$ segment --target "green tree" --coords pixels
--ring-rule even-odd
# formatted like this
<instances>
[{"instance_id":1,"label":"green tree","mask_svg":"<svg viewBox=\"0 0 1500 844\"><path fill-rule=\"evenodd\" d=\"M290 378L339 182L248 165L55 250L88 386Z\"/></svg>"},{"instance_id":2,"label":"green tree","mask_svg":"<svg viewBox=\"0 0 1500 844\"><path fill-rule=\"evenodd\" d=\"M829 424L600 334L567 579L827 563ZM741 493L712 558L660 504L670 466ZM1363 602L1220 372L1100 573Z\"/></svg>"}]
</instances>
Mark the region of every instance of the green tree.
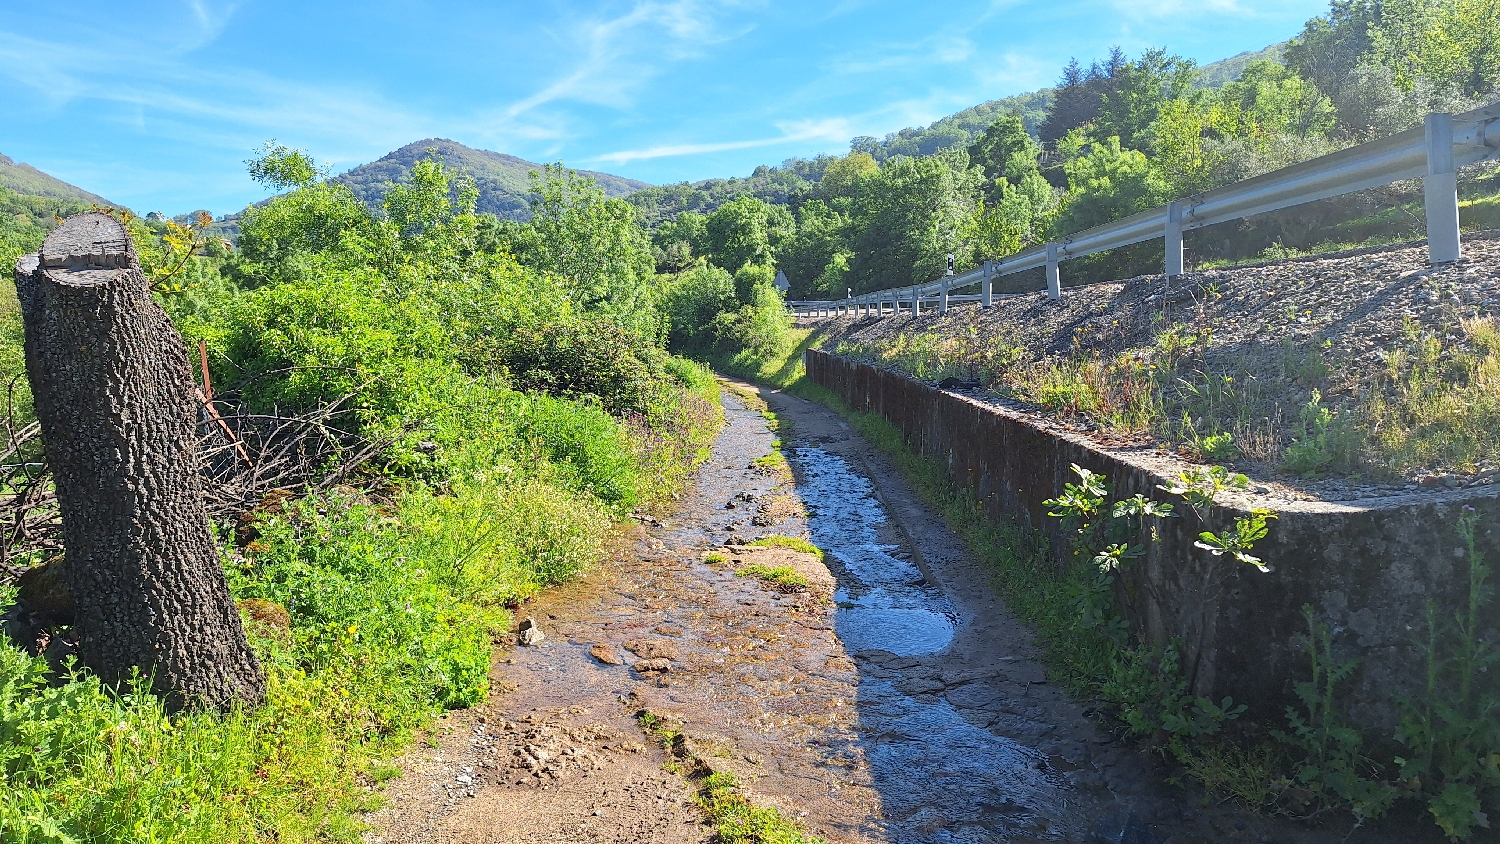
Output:
<instances>
[{"instance_id":1,"label":"green tree","mask_svg":"<svg viewBox=\"0 0 1500 844\"><path fill-rule=\"evenodd\" d=\"M1380 3L1376 0L1332 0L1328 14L1308 20L1301 34L1287 45L1284 56L1285 65L1310 82L1334 102L1341 102L1347 87L1354 79L1353 72L1373 50L1372 26L1380 19Z\"/></svg>"},{"instance_id":2,"label":"green tree","mask_svg":"<svg viewBox=\"0 0 1500 844\"><path fill-rule=\"evenodd\" d=\"M1230 109L1238 124L1231 131L1243 136L1284 134L1304 137L1326 133L1335 126L1335 109L1329 98L1290 68L1272 61L1258 61L1247 66L1238 80L1224 85L1218 92L1217 98Z\"/></svg>"},{"instance_id":3,"label":"green tree","mask_svg":"<svg viewBox=\"0 0 1500 844\"><path fill-rule=\"evenodd\" d=\"M1114 80L1113 90L1103 95L1096 120L1094 135L1099 138L1118 137L1121 145L1132 149L1144 147L1146 131L1157 118L1165 102L1184 97L1190 89L1197 69L1193 62L1174 55L1168 55L1164 49L1149 50L1138 59L1125 64Z\"/></svg>"},{"instance_id":4,"label":"green tree","mask_svg":"<svg viewBox=\"0 0 1500 844\"><path fill-rule=\"evenodd\" d=\"M790 212L784 206L773 206L756 197L745 196L721 206L707 217L705 227L706 253L714 264L733 271L748 263L768 264L772 261L777 250L795 234L795 223Z\"/></svg>"},{"instance_id":5,"label":"green tree","mask_svg":"<svg viewBox=\"0 0 1500 844\"><path fill-rule=\"evenodd\" d=\"M1421 41L1417 58L1417 69L1439 89L1473 97L1493 93L1500 84L1500 0L1456 0L1449 3L1442 3L1435 11Z\"/></svg>"},{"instance_id":6,"label":"green tree","mask_svg":"<svg viewBox=\"0 0 1500 844\"><path fill-rule=\"evenodd\" d=\"M1376 61L1392 70L1397 84L1404 90L1413 91L1424 80L1440 93L1451 92L1470 97L1491 93L1500 82L1500 0L1383 0L1379 21L1372 28L1373 56Z\"/></svg>"},{"instance_id":7,"label":"green tree","mask_svg":"<svg viewBox=\"0 0 1500 844\"><path fill-rule=\"evenodd\" d=\"M248 287L304 277L319 263L355 240L373 235L375 219L349 188L337 182L317 181L272 199L264 205L247 207L241 218L238 254L228 269L235 278Z\"/></svg>"},{"instance_id":8,"label":"green tree","mask_svg":"<svg viewBox=\"0 0 1500 844\"><path fill-rule=\"evenodd\" d=\"M819 193L826 198L851 198L857 194L862 181L878 173L879 167L872 155L867 152L856 151L845 157L837 159L829 163L819 183Z\"/></svg>"},{"instance_id":9,"label":"green tree","mask_svg":"<svg viewBox=\"0 0 1500 844\"><path fill-rule=\"evenodd\" d=\"M1075 132L1060 145L1076 147L1079 153L1066 160L1064 166L1069 186L1056 225L1057 233L1066 235L1107 223L1161 204L1169 198L1169 186L1145 154L1137 150L1123 148L1119 139L1114 137L1087 145L1087 151L1082 150L1081 135Z\"/></svg>"},{"instance_id":10,"label":"green tree","mask_svg":"<svg viewBox=\"0 0 1500 844\"><path fill-rule=\"evenodd\" d=\"M661 328L653 306L654 261L649 237L636 221L634 207L620 199L608 198L594 180L557 164L532 175L532 221L510 228L509 245L520 263L564 280L574 305L583 312L603 315L641 336L658 336Z\"/></svg>"},{"instance_id":11,"label":"green tree","mask_svg":"<svg viewBox=\"0 0 1500 844\"><path fill-rule=\"evenodd\" d=\"M707 241L706 216L694 212L686 211L661 224L651 236L659 270L680 271L691 265L694 258L705 254Z\"/></svg>"},{"instance_id":12,"label":"green tree","mask_svg":"<svg viewBox=\"0 0 1500 844\"><path fill-rule=\"evenodd\" d=\"M979 258L1001 258L1015 253L1040 241L1050 226L1057 209L1056 190L1034 169L1023 174L1015 183L1003 178L996 181L1002 192L996 203L983 207L975 217L970 237Z\"/></svg>"},{"instance_id":13,"label":"green tree","mask_svg":"<svg viewBox=\"0 0 1500 844\"><path fill-rule=\"evenodd\" d=\"M789 298L825 297L832 292L832 288L826 288L817 283L836 256L843 255L844 270L847 270L849 235L851 220L848 215L835 210L822 200L814 199L803 204L797 211L797 235L786 244L777 256L777 266L785 272L791 285ZM841 275L837 283L842 284Z\"/></svg>"},{"instance_id":14,"label":"green tree","mask_svg":"<svg viewBox=\"0 0 1500 844\"><path fill-rule=\"evenodd\" d=\"M847 279L856 292L907 285L939 276L947 267L946 255L953 253L959 270L973 266L973 244L964 239L978 205L980 173L969 165L967 151L953 148L936 155L919 158L900 157L888 160L876 175L865 181L853 205L854 227Z\"/></svg>"},{"instance_id":15,"label":"green tree","mask_svg":"<svg viewBox=\"0 0 1500 844\"><path fill-rule=\"evenodd\" d=\"M1000 116L968 149L971 164L981 170L985 180L985 194L991 205L1000 202L1005 192L1003 182L1013 187L1019 185L1028 174L1038 172L1037 160L1042 148L1028 133L1022 119L1014 113L1007 113Z\"/></svg>"},{"instance_id":16,"label":"green tree","mask_svg":"<svg viewBox=\"0 0 1500 844\"><path fill-rule=\"evenodd\" d=\"M309 186L327 175L304 150L294 150L271 139L265 142L252 158L246 161L249 174L254 181L278 190L287 190Z\"/></svg>"},{"instance_id":17,"label":"green tree","mask_svg":"<svg viewBox=\"0 0 1500 844\"><path fill-rule=\"evenodd\" d=\"M685 354L703 355L711 352L715 339L715 320L719 314L735 310L737 305L733 278L722 268L710 265L699 265L674 276L665 277L662 284L662 306L669 324L669 344L672 349Z\"/></svg>"}]
</instances>

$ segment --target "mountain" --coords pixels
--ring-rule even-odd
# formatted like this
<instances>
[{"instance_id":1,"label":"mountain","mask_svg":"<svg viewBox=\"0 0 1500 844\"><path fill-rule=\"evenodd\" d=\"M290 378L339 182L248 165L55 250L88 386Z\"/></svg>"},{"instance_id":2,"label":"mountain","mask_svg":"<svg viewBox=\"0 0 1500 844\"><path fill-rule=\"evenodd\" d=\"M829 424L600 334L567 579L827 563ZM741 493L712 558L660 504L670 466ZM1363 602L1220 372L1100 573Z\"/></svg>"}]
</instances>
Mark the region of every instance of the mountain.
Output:
<instances>
[{"instance_id":1,"label":"mountain","mask_svg":"<svg viewBox=\"0 0 1500 844\"><path fill-rule=\"evenodd\" d=\"M0 185L20 194L55 199L73 200L113 207L123 207L104 198L62 181L25 163L17 163L8 156L0 154Z\"/></svg>"},{"instance_id":2,"label":"mountain","mask_svg":"<svg viewBox=\"0 0 1500 844\"><path fill-rule=\"evenodd\" d=\"M448 139L424 139L407 145L375 161L355 168L333 179L349 186L364 203L372 208L379 206L389 184L406 181L413 163L436 155L449 168L473 176L479 190L478 211L513 220L529 219L529 172L543 169L541 165L510 155L472 148ZM647 183L600 172L577 171L594 178L608 197L625 196L651 186Z\"/></svg>"},{"instance_id":3,"label":"mountain","mask_svg":"<svg viewBox=\"0 0 1500 844\"><path fill-rule=\"evenodd\" d=\"M1249 64L1256 61L1267 60L1281 63L1287 46L1287 42L1280 42L1258 51L1248 51L1229 58L1217 61L1199 68L1195 84L1199 88L1219 88L1229 82L1237 80Z\"/></svg>"}]
</instances>

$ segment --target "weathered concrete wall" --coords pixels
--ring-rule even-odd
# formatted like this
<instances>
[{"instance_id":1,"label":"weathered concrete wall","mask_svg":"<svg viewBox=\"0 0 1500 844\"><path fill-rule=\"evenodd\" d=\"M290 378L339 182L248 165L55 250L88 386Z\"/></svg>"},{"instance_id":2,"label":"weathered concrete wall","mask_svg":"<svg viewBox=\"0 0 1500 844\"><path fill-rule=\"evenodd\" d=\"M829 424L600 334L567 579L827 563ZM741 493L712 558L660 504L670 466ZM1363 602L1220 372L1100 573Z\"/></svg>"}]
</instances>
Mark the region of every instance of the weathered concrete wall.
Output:
<instances>
[{"instance_id":1,"label":"weathered concrete wall","mask_svg":"<svg viewBox=\"0 0 1500 844\"><path fill-rule=\"evenodd\" d=\"M1167 520L1146 558L1127 567L1117 582L1119 608L1141 638L1159 644L1178 637L1186 642L1184 662L1198 693L1249 704L1252 716L1279 723L1294 681L1308 678L1307 658L1293 640L1307 629L1300 608L1309 603L1334 632L1336 657L1360 659L1358 671L1347 687L1352 716L1363 725L1385 732L1396 722L1395 696L1419 691L1426 667L1415 640L1425 636L1428 600L1448 617L1466 604L1468 569L1454 522L1464 505L1478 509L1480 542L1492 566L1500 562L1500 488L1449 490L1351 502L1289 501L1253 493L1224 502L1208 519L1215 530L1257 506L1280 514L1255 552L1274 567L1269 575L1193 547L1201 526L1180 501L1156 488L1189 464L1146 450L1111 450L1070 432L1049 429L1037 418L945 391L894 372L813 350L807 352L807 376L859 410L877 413L893 423L922 454L945 462L955 483L969 489L995 519L1014 519L1057 536L1056 520L1047 517L1042 501L1059 493L1074 463L1105 475L1117 497L1138 493L1175 504L1184 517ZM1488 613L1486 637L1500 637L1500 606Z\"/></svg>"}]
</instances>

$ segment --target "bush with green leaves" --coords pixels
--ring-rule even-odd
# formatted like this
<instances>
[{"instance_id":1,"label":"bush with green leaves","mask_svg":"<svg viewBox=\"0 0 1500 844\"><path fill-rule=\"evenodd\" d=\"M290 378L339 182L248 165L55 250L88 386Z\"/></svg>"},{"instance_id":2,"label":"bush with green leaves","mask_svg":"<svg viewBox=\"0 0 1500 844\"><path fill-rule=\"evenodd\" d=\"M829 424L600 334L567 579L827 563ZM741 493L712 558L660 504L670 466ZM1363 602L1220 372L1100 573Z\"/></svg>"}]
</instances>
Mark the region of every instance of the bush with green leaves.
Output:
<instances>
[{"instance_id":1,"label":"bush with green leaves","mask_svg":"<svg viewBox=\"0 0 1500 844\"><path fill-rule=\"evenodd\" d=\"M505 610L598 560L606 532L623 511L676 490L718 428L717 385L703 367L663 351L651 285L612 269L645 239L619 205L553 194L553 216L531 231L549 266L537 267L485 248L470 186L433 161L417 163L410 182L388 191L381 214L371 213L296 161L264 159L260 174L296 189L245 215L243 248L228 270L247 290L227 282L188 306L168 305L189 339L209 344L215 385L225 399L286 414L342 401L359 432L388 444L362 478L384 498L372 502L353 489L265 506L256 513L254 541L226 555L226 572L268 676L268 701L256 710L167 716L159 700L139 688L107 689L86 673L49 678L45 661L0 643L0 840L25 842L358 841L368 784L398 773L387 763L436 712L484 700L494 635L510 620ZM18 333L0 335L0 367L20 372ZM547 249L565 249L575 233L590 257L571 263Z\"/></svg>"},{"instance_id":2,"label":"bush with green leaves","mask_svg":"<svg viewBox=\"0 0 1500 844\"><path fill-rule=\"evenodd\" d=\"M666 356L660 348L604 319L582 319L518 328L500 343L499 361L515 389L573 399L596 400L605 411L616 416L628 413L646 414L669 382L664 363Z\"/></svg>"}]
</instances>

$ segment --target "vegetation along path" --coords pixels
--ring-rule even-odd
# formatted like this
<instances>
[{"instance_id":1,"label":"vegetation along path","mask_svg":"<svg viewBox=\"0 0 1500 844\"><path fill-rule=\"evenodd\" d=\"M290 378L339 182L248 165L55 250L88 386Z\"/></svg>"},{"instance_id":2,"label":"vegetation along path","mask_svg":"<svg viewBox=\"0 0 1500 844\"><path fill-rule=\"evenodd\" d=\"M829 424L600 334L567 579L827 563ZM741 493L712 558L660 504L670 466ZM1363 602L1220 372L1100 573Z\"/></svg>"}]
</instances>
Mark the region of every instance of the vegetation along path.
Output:
<instances>
[{"instance_id":1,"label":"vegetation along path","mask_svg":"<svg viewBox=\"0 0 1500 844\"><path fill-rule=\"evenodd\" d=\"M1120 742L1047 678L1026 629L1014 619L960 540L916 500L892 465L841 418L818 404L737 384L725 397L727 424L689 494L664 523L651 518L620 536L606 564L526 606L544 638L497 655L489 703L445 718L426 746L411 754L367 840L393 842L651 842L824 840L837 842L1136 841L1335 841L1343 838L1201 804L1161 779L1150 757ZM783 537L807 537L825 553L818 555Z\"/></svg>"}]
</instances>

